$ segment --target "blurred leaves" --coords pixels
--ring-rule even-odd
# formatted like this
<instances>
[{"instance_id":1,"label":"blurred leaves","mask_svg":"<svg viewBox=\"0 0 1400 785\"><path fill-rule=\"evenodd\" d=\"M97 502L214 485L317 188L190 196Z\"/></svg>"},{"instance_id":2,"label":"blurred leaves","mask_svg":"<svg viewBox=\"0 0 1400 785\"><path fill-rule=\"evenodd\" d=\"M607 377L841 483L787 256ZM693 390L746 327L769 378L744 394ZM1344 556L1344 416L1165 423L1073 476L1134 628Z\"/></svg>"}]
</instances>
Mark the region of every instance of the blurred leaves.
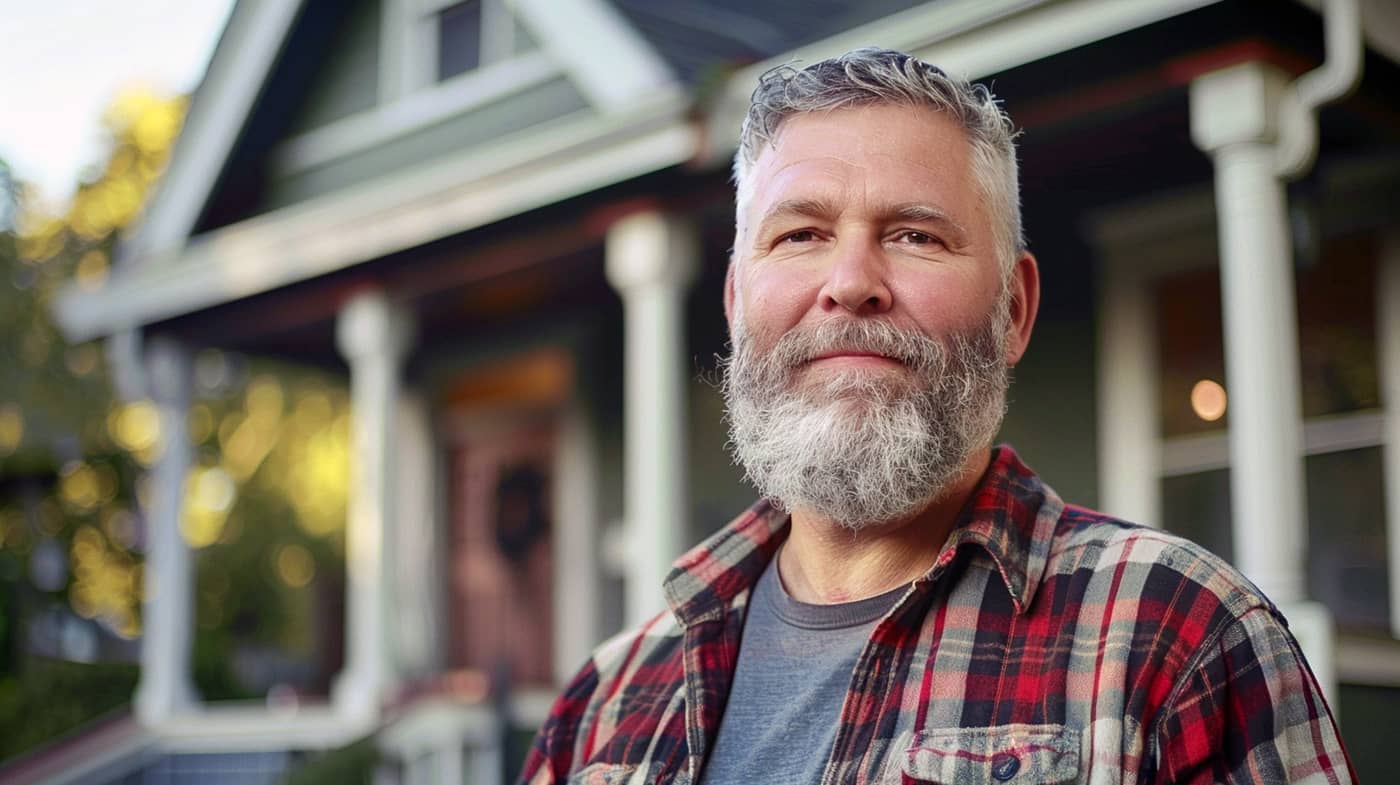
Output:
<instances>
[{"instance_id":1,"label":"blurred leaves","mask_svg":"<svg viewBox=\"0 0 1400 785\"><path fill-rule=\"evenodd\" d=\"M82 659L131 659L141 627L146 511L152 493L145 472L164 452L162 413L151 401L116 399L100 342L69 344L53 322L51 304L66 285L98 293L113 275L120 233L137 219L168 159L187 101L138 90L118 97L103 117L111 149L64 210L50 210L20 184L12 231L0 224L0 501L0 726L8 728L31 711L55 713L52 733L117 704L106 699L53 709L26 687L37 672L61 682L70 673L32 655L65 656L63 636L40 646L27 622L62 611L81 629L99 629L99 644L80 647ZM339 661L340 605L343 594L343 536L349 453L348 397L340 379L208 348L195 357L196 402L187 416L196 459L185 480L180 531L197 550L195 681L206 699L257 697L277 683L304 692L322 692ZM132 680L124 678L92 693L129 697Z\"/></svg>"}]
</instances>

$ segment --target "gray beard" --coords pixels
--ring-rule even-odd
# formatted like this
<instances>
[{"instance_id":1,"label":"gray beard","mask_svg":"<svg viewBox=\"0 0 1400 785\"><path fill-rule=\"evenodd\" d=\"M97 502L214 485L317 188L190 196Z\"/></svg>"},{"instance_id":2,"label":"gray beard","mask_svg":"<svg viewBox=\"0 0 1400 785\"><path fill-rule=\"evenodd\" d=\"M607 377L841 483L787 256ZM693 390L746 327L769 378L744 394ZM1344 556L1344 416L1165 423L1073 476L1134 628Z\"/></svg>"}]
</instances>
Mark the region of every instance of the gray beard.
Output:
<instances>
[{"instance_id":1,"label":"gray beard","mask_svg":"<svg viewBox=\"0 0 1400 785\"><path fill-rule=\"evenodd\" d=\"M854 318L824 322L814 328L786 333L765 353L759 353L740 317L735 320L732 355L723 364L723 387L730 430L730 452L759 492L783 508L809 511L851 530L911 518L947 491L961 477L972 454L992 442L1004 416L1009 374L1005 359L1008 298L1004 296L984 325L967 335L955 334L942 341L874 319ZM873 352L902 361L906 371L803 372L803 366L814 357L836 350Z\"/></svg>"}]
</instances>

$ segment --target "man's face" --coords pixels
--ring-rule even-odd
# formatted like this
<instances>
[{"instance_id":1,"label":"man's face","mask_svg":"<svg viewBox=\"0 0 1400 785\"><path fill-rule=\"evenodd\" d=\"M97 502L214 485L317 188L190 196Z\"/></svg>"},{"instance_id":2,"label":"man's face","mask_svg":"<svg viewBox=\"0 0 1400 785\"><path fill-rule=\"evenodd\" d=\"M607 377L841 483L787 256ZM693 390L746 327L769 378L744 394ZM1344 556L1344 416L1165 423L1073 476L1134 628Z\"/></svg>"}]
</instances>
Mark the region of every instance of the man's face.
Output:
<instances>
[{"instance_id":1,"label":"man's face","mask_svg":"<svg viewBox=\"0 0 1400 785\"><path fill-rule=\"evenodd\" d=\"M754 165L737 224L736 248L726 299L735 349L725 380L735 453L763 492L794 508L806 507L852 528L911 515L958 477L971 455L993 438L1004 404L1007 364L1018 358L1025 341L1008 342L1012 293L997 261L994 231L970 170L970 146L960 128L935 111L921 108L873 106L791 117Z\"/></svg>"},{"instance_id":2,"label":"man's face","mask_svg":"<svg viewBox=\"0 0 1400 785\"><path fill-rule=\"evenodd\" d=\"M769 347L786 331L835 319L878 317L904 329L913 329L933 337L968 331L983 321L996 302L1002 283L991 224L971 174L969 143L956 124L930 109L891 106L869 106L790 118L751 169L749 194L737 222L732 302L760 347ZM877 357L839 356L811 363L812 374L887 367Z\"/></svg>"}]
</instances>

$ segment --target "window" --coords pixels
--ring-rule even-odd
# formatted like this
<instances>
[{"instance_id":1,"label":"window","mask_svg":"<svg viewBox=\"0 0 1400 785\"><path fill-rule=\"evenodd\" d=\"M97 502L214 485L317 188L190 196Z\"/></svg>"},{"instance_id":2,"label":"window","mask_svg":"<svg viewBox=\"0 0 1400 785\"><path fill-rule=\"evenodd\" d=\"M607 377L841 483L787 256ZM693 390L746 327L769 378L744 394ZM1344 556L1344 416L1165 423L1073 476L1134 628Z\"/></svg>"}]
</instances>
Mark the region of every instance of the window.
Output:
<instances>
[{"instance_id":1,"label":"window","mask_svg":"<svg viewBox=\"0 0 1400 785\"><path fill-rule=\"evenodd\" d=\"M1379 415L1375 302L1376 270L1374 246L1365 235L1326 242L1321 260L1297 271L1296 282L1307 501L1307 594L1329 606L1342 631L1386 632L1390 616L1386 542L1381 419ZM1166 274L1153 281L1159 375L1159 426L1164 448L1161 489L1163 527L1197 542L1230 561L1236 552L1230 527L1229 461L1226 430L1229 420L1229 390L1226 378L1219 270L1213 267Z\"/></svg>"},{"instance_id":2,"label":"window","mask_svg":"<svg viewBox=\"0 0 1400 785\"><path fill-rule=\"evenodd\" d=\"M440 81L502 61L537 48L534 41L514 17L504 0L470 0L445 5L433 4L432 22L436 30L436 60L435 79Z\"/></svg>"}]
</instances>

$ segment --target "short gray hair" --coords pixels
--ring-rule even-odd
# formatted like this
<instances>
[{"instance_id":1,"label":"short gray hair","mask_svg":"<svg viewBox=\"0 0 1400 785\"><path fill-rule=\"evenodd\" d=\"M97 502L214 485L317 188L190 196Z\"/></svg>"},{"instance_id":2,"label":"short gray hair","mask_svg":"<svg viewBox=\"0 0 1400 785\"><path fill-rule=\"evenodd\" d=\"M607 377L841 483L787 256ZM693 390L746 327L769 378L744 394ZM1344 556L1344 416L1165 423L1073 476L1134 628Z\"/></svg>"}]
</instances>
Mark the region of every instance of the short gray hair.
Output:
<instances>
[{"instance_id":1,"label":"short gray hair","mask_svg":"<svg viewBox=\"0 0 1400 785\"><path fill-rule=\"evenodd\" d=\"M871 105L925 106L945 114L965 131L972 151L972 176L987 207L1004 272L1008 271L1025 245L1021 222L1014 125L995 97L985 86L948 76L942 70L908 54L887 49L862 48L799 70L784 64L761 75L741 131L739 146L732 166L739 210L748 201L748 175L759 156L772 142L784 122L794 115Z\"/></svg>"}]
</instances>

